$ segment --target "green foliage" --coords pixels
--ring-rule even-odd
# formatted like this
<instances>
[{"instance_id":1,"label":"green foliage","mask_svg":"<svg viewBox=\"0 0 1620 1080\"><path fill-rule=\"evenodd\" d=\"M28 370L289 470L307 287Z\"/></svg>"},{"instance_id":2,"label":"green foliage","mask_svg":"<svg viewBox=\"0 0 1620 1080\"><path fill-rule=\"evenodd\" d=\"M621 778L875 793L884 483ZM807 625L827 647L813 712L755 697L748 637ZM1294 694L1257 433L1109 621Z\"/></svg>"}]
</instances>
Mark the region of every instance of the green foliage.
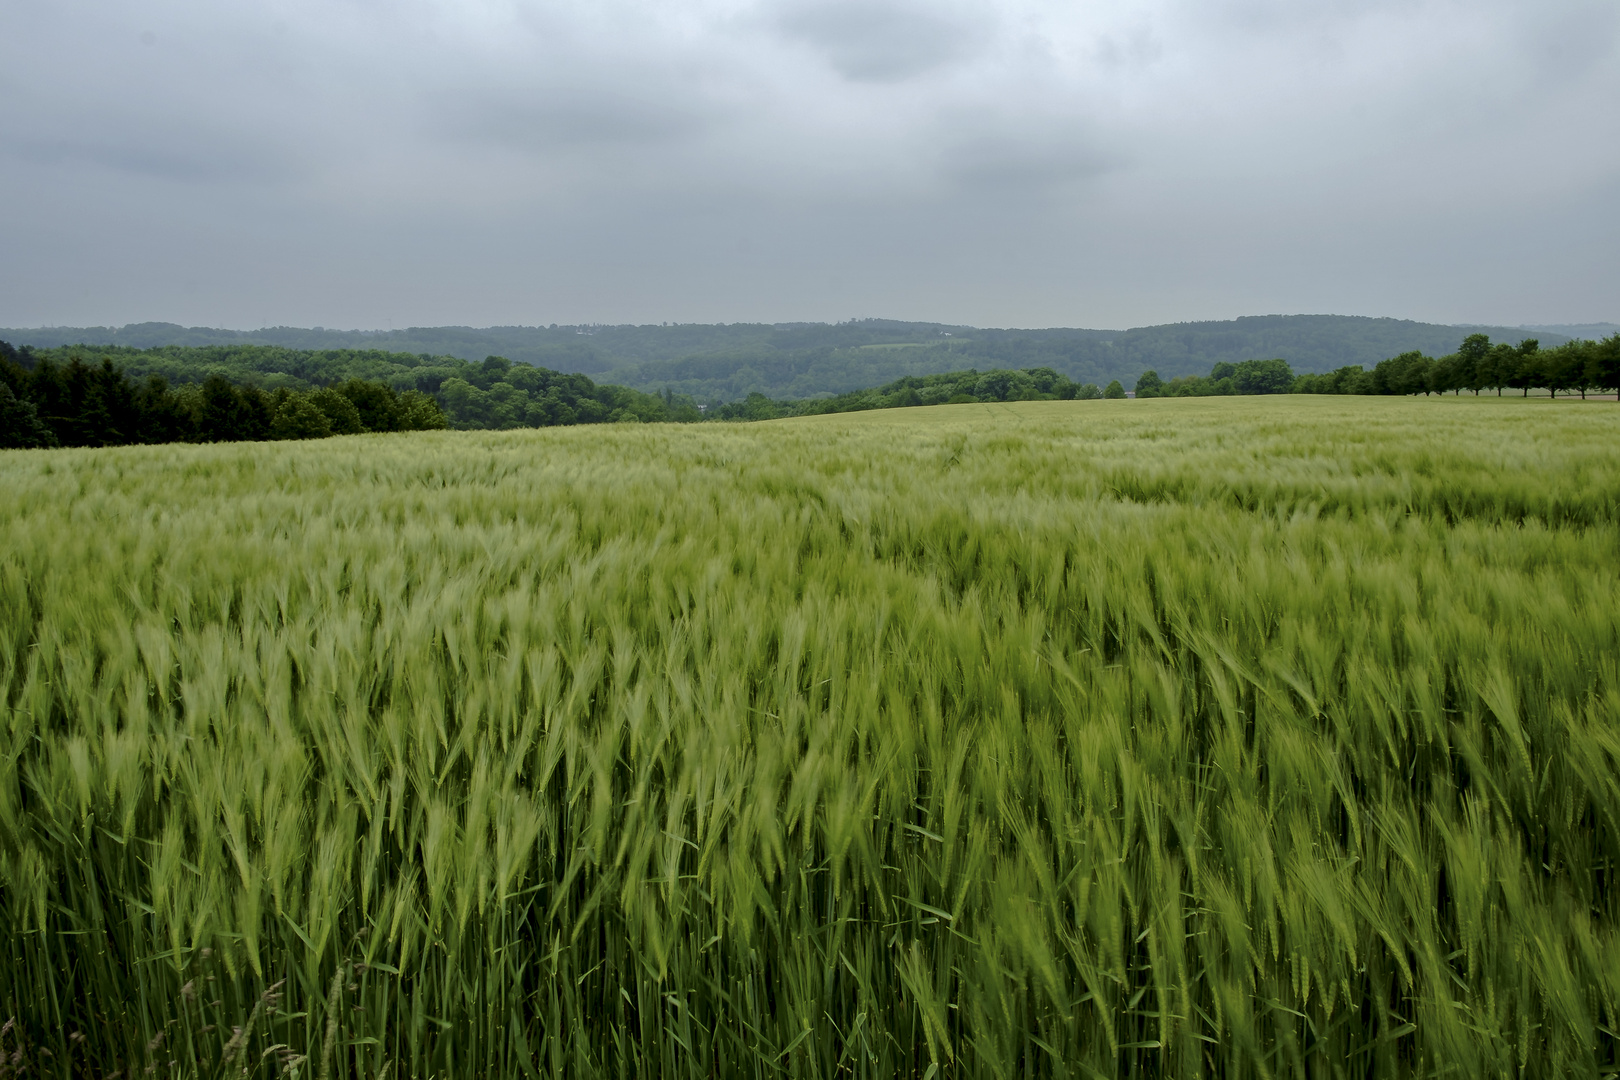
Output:
<instances>
[{"instance_id":1,"label":"green foliage","mask_svg":"<svg viewBox=\"0 0 1620 1080\"><path fill-rule=\"evenodd\" d=\"M399 395L397 417L398 430L415 431L441 430L449 427L448 420L436 400L423 392L415 390L407 390Z\"/></svg>"},{"instance_id":2,"label":"green foliage","mask_svg":"<svg viewBox=\"0 0 1620 1080\"><path fill-rule=\"evenodd\" d=\"M1112 411L1055 402L817 417L767 425L622 426L303 443L13 451L0 458L5 541L0 547L0 1000L6 1068L30 1076L616 1077L1595 1076L1620 1070L1620 695L1620 589L1612 569L1620 464L1610 413L1521 402L1293 398L1174 401Z\"/></svg>"},{"instance_id":3,"label":"green foliage","mask_svg":"<svg viewBox=\"0 0 1620 1080\"><path fill-rule=\"evenodd\" d=\"M1347 365L1327 374L1306 374L1298 376L1293 387L1293 393L1324 394L1370 394L1374 392L1371 374L1360 365Z\"/></svg>"},{"instance_id":4,"label":"green foliage","mask_svg":"<svg viewBox=\"0 0 1620 1080\"><path fill-rule=\"evenodd\" d=\"M399 395L383 384L352 378L332 388L347 400L354 409L360 427L367 431L386 432L402 430L402 407Z\"/></svg>"},{"instance_id":5,"label":"green foliage","mask_svg":"<svg viewBox=\"0 0 1620 1080\"><path fill-rule=\"evenodd\" d=\"M1620 392L1620 331L1604 339L1591 348L1589 362L1591 366L1594 385L1605 388L1613 388Z\"/></svg>"},{"instance_id":6,"label":"green foliage","mask_svg":"<svg viewBox=\"0 0 1620 1080\"><path fill-rule=\"evenodd\" d=\"M1109 399L1122 399L1127 397L1123 386L1117 379L1110 382L1103 392L1103 397Z\"/></svg>"},{"instance_id":7,"label":"green foliage","mask_svg":"<svg viewBox=\"0 0 1620 1080\"><path fill-rule=\"evenodd\" d=\"M306 394L286 394L278 404L272 424L271 436L276 439L295 439L324 438L333 434L331 422L320 408Z\"/></svg>"},{"instance_id":8,"label":"green foliage","mask_svg":"<svg viewBox=\"0 0 1620 1080\"><path fill-rule=\"evenodd\" d=\"M274 415L274 403L263 390L252 386L239 388L217 373L204 380L197 392L195 405L192 411L196 439L203 442L254 441L268 438ZM109 361L103 360L104 367L110 366Z\"/></svg>"},{"instance_id":9,"label":"green foliage","mask_svg":"<svg viewBox=\"0 0 1620 1080\"><path fill-rule=\"evenodd\" d=\"M33 403L16 397L10 385L0 380L0 449L52 447L58 445L53 432L40 419Z\"/></svg>"},{"instance_id":10,"label":"green foliage","mask_svg":"<svg viewBox=\"0 0 1620 1080\"><path fill-rule=\"evenodd\" d=\"M1583 399L1590 390L1620 390L1620 333L1598 342L1574 339L1543 351L1537 339L1526 339L1516 345L1492 344L1484 333L1467 337L1457 352L1434 359L1413 350L1380 362L1371 372L1363 372L1359 366L1343 368L1329 375L1303 375L1294 380L1295 393L1426 395L1470 391L1476 396L1485 390L1518 389L1524 397L1534 388L1553 394L1578 392Z\"/></svg>"},{"instance_id":11,"label":"green foliage","mask_svg":"<svg viewBox=\"0 0 1620 1080\"><path fill-rule=\"evenodd\" d=\"M583 375L572 375L516 364L499 357L490 357L481 365L443 383L438 396L452 425L465 428L511 428L601 423L631 420L646 422L670 420L697 420L701 415L693 403L613 386L599 386Z\"/></svg>"},{"instance_id":12,"label":"green foliage","mask_svg":"<svg viewBox=\"0 0 1620 1080\"><path fill-rule=\"evenodd\" d=\"M1165 396L1186 397L1275 394L1293 392L1298 381L1288 363L1283 359L1254 360L1235 363L1224 362L1214 365L1208 376L1185 376L1174 379L1168 384L1160 384L1150 396ZM1137 397L1143 396L1139 387Z\"/></svg>"},{"instance_id":13,"label":"green foliage","mask_svg":"<svg viewBox=\"0 0 1620 1080\"><path fill-rule=\"evenodd\" d=\"M374 350L303 351L269 346L241 345L204 347L166 347L143 350L119 347L98 350L106 367L118 364L133 376L159 376L179 383L202 382L214 377L267 390L328 388L348 399L359 415L358 429L347 408L325 396L318 403L338 432L419 430L446 425L469 429L553 426L632 419L643 421L693 421L703 418L694 401L672 394L649 394L619 386L600 386L584 375L561 373L490 355L477 365L454 357L387 353ZM403 427L402 395L413 392L436 399L445 417L431 416L421 397L415 398L413 427ZM40 363L81 363L87 349L76 347L34 351Z\"/></svg>"},{"instance_id":14,"label":"green foliage","mask_svg":"<svg viewBox=\"0 0 1620 1080\"><path fill-rule=\"evenodd\" d=\"M1332 394L1431 395L1468 390L1477 395L1486 390L1519 389L1524 397L1534 388L1556 395L1620 388L1620 333L1598 342L1575 340L1543 350L1538 339L1524 339L1517 344L1491 343L1487 335L1478 333L1467 336L1457 351L1435 359L1414 349L1381 361L1370 372L1359 365L1347 365L1325 374L1294 374L1287 362L1280 359L1215 364L1208 376L1180 376L1151 394L1137 396L1201 396L1280 393Z\"/></svg>"},{"instance_id":15,"label":"green foliage","mask_svg":"<svg viewBox=\"0 0 1620 1080\"><path fill-rule=\"evenodd\" d=\"M1245 395L1290 393L1295 377L1288 362L1280 358L1247 360L1234 365L1232 377L1234 392Z\"/></svg>"},{"instance_id":16,"label":"green foliage","mask_svg":"<svg viewBox=\"0 0 1620 1080\"><path fill-rule=\"evenodd\" d=\"M0 366L58 440L67 445L115 445L132 442L258 440L297 430L320 430L305 417L276 424L280 395L305 389L332 433L460 428L508 429L616 422L751 420L951 403L1092 399L1108 395L1049 366L907 375L872 389L800 399L774 399L755 389L734 402L711 401L706 408L668 388L655 395L490 356L476 365L459 359L353 350L318 353L273 347L243 346L112 350L91 366L78 348L18 354L7 345ZM1602 343L1567 342L1545 351L1534 338L1509 347L1476 333L1465 338L1459 351L1436 360L1412 350L1365 369L1349 364L1325 375L1295 375L1286 359L1218 361L1206 376L1182 375L1165 382L1151 369L1137 379L1137 397L1189 397L1288 393L1415 394L1545 387L1555 394L1613 387L1620 379L1615 369L1618 334ZM869 341L847 346L863 353L929 354L936 347L882 348ZM146 380L133 382L115 358ZM181 379L181 392L168 390L170 376ZM889 333L902 334L913 324L897 324ZM963 352L965 342L941 347Z\"/></svg>"},{"instance_id":17,"label":"green foliage","mask_svg":"<svg viewBox=\"0 0 1620 1080\"><path fill-rule=\"evenodd\" d=\"M323 414L334 434L358 434L365 430L359 411L349 397L332 388L325 388L308 393L308 401Z\"/></svg>"},{"instance_id":18,"label":"green foliage","mask_svg":"<svg viewBox=\"0 0 1620 1080\"><path fill-rule=\"evenodd\" d=\"M1032 330L991 329L870 319L834 324L493 327L441 327L369 332L272 328L248 332L149 324L104 328L3 331L0 336L44 348L77 345L116 349L121 362L149 364L172 382L195 381L182 370L200 358L237 382L254 381L268 388L324 385L354 377L433 392L444 378L459 377L487 392L489 387L461 373L490 354L509 358L518 365L590 375L599 381L704 401L737 402L756 392L773 399L797 399L851 393L909 376L964 370L1051 368L1078 383L1124 380L1150 368L1167 378L1195 375L1220 362L1238 363L1256 357L1285 357L1295 370L1320 372L1358 363L1369 368L1380 359L1413 349L1436 355L1453 351L1472 329L1504 339L1517 332L1506 328L1460 328L1399 320L1333 316L1260 316L1234 320L1171 324L1120 331L1063 328ZM1544 331L1543 343L1557 345L1568 338Z\"/></svg>"},{"instance_id":19,"label":"green foliage","mask_svg":"<svg viewBox=\"0 0 1620 1080\"><path fill-rule=\"evenodd\" d=\"M1030 400L1067 400L1086 396L1081 388L1050 368L1037 368L1024 371L998 370L982 373L972 369L925 376L908 376L875 389L831 397L794 401L788 400L774 401L759 393L751 394L740 403L710 405L709 417L725 420L754 420L929 405Z\"/></svg>"},{"instance_id":20,"label":"green foliage","mask_svg":"<svg viewBox=\"0 0 1620 1080\"><path fill-rule=\"evenodd\" d=\"M336 387L298 393L283 387L271 392L257 385L237 385L219 371L207 372L197 382L172 390L163 375L151 374L137 383L108 356L92 366L76 353L59 365L52 357L0 344L0 448L49 445L110 446L136 443L257 441L379 431L432 430L447 426L438 404L417 390L400 394L384 384L351 379ZM10 395L14 403L6 405L2 396Z\"/></svg>"}]
</instances>

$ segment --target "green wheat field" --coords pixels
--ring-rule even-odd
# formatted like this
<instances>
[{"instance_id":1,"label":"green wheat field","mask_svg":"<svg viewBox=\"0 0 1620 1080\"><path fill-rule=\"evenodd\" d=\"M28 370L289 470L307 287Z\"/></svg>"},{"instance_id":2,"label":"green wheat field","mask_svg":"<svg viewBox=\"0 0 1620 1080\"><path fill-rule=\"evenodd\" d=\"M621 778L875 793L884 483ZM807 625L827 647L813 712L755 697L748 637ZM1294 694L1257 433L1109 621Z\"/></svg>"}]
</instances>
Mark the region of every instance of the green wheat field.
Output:
<instances>
[{"instance_id":1,"label":"green wheat field","mask_svg":"<svg viewBox=\"0 0 1620 1080\"><path fill-rule=\"evenodd\" d=\"M0 1077L731 1078L1614 1076L1620 1057L1620 406L1516 399L1273 398L964 405L737 425L643 426L362 436L305 443L4 452L0 457L0 1022Z\"/></svg>"}]
</instances>

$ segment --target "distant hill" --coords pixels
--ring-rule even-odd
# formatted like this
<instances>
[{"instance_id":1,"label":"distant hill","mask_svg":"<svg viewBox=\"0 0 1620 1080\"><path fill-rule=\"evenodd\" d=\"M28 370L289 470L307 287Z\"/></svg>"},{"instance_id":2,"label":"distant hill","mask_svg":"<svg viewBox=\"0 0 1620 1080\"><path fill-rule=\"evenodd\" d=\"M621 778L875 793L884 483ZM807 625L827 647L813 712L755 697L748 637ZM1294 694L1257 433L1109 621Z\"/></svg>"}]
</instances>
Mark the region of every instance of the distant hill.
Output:
<instances>
[{"instance_id":1,"label":"distant hill","mask_svg":"<svg viewBox=\"0 0 1620 1080\"><path fill-rule=\"evenodd\" d=\"M1144 327L1121 331L1072 328L996 329L872 319L835 324L817 323L415 328L385 331L350 331L278 327L245 332L150 322L121 327L0 329L0 340L39 347L275 346L303 350L349 349L479 361L490 354L557 371L587 374L598 382L690 395L699 400L739 400L756 391L773 398L802 398L870 388L906 376L974 369L1049 367L1078 382L1131 384L1144 370L1155 369L1163 378L1206 373L1215 362L1282 357L1298 372L1324 372L1349 364L1371 365L1411 349L1439 356L1453 351L1467 334L1481 332L1512 344L1532 335L1553 346L1573 336L1556 328L1446 326L1386 318L1321 315L1269 316ZM1586 335L1609 324L1562 328Z\"/></svg>"},{"instance_id":2,"label":"distant hill","mask_svg":"<svg viewBox=\"0 0 1620 1080\"><path fill-rule=\"evenodd\" d=\"M1519 329L1526 332L1555 334L1579 339L1600 340L1620 332L1620 324L1609 322L1580 324L1557 324L1523 325Z\"/></svg>"}]
</instances>

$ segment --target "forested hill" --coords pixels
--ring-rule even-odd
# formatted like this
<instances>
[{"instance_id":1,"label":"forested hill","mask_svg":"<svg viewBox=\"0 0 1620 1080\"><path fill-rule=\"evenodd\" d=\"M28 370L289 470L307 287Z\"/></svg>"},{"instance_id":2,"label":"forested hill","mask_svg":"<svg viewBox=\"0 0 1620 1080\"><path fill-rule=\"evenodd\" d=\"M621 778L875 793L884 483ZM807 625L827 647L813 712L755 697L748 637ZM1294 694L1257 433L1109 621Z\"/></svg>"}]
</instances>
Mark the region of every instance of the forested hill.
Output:
<instances>
[{"instance_id":1,"label":"forested hill","mask_svg":"<svg viewBox=\"0 0 1620 1080\"><path fill-rule=\"evenodd\" d=\"M870 319L838 323L413 328L384 331L347 331L282 327L240 332L151 322L116 328L0 329L0 340L46 348L69 345L147 349L162 346L273 346L289 350L351 350L480 361L489 355L638 389L688 395L699 400L739 400L754 392L780 399L848 393L903 378L975 368L981 370L1050 368L1078 383L1131 382L1150 368L1166 379L1206 372L1215 364L1281 357L1297 372L1325 372L1355 364L1370 365L1411 350L1440 356L1454 351L1466 335L1481 331L1509 344L1534 335L1547 347L1568 340L1558 333L1497 327L1447 326L1384 318L1303 315L1246 317L1230 321L1180 323L1118 331L1063 328L1034 330L996 329Z\"/></svg>"}]
</instances>

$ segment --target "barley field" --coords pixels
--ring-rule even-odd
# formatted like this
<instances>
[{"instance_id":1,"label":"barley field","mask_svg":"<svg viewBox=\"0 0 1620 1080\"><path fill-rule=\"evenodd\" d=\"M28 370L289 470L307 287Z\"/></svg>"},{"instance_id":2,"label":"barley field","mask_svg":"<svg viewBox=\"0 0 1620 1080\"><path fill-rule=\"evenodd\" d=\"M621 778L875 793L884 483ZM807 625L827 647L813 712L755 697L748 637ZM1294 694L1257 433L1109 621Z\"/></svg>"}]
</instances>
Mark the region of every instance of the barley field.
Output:
<instances>
[{"instance_id":1,"label":"barley field","mask_svg":"<svg viewBox=\"0 0 1620 1080\"><path fill-rule=\"evenodd\" d=\"M381 435L300 443L5 452L0 458L0 1077L731 1078L1614 1076L1620 1066L1620 406L1506 399L1265 398L967 405L760 423Z\"/></svg>"}]
</instances>

